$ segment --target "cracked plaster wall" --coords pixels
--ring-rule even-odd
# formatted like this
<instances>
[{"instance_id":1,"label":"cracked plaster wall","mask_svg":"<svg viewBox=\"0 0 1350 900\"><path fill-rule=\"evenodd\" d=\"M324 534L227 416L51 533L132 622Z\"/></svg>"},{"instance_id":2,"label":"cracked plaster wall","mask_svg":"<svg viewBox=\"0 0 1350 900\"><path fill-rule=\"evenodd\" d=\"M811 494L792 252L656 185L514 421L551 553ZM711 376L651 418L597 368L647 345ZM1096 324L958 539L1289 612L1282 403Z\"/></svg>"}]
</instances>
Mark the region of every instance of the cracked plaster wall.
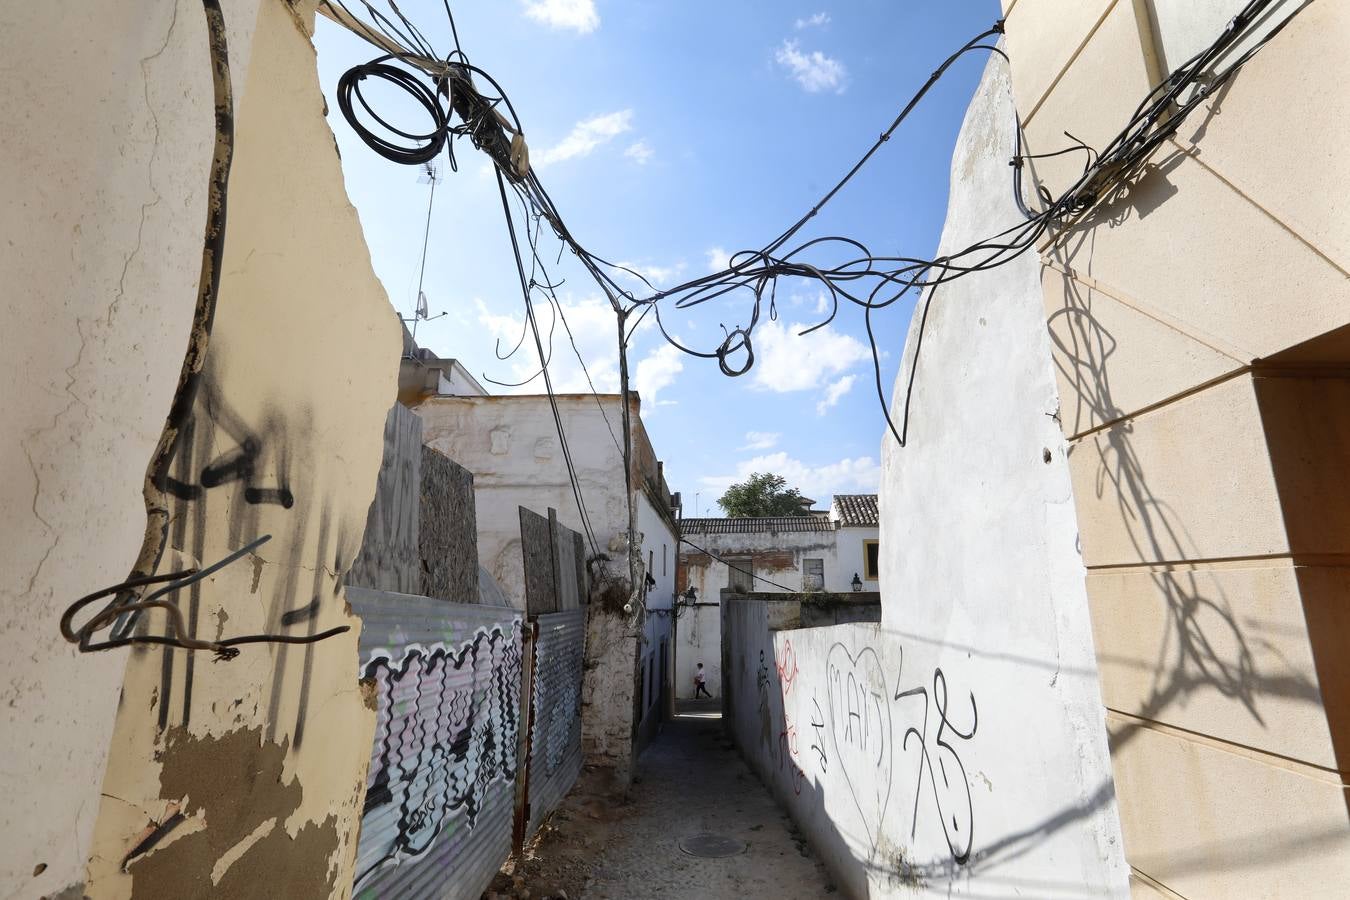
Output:
<instances>
[{"instance_id":1,"label":"cracked plaster wall","mask_svg":"<svg viewBox=\"0 0 1350 900\"><path fill-rule=\"evenodd\" d=\"M164 568L213 561L262 533L273 540L179 599L199 635L354 628L314 647L251 645L232 663L161 648L79 656L60 639L56 621L75 597L125 578L144 529L141 481L177 382L197 288L213 127L205 20L196 0L92 4L9 4L0 13L0 53L9 86L0 107L11 127L0 134L0 167L6 186L0 280L5 286L4 366L0 567L9 577L0 589L15 615L0 634L11 665L4 686L1 894L17 897L49 896L70 888L97 897L197 895L211 886L235 896L346 894L373 721L357 682L357 622L345 608L339 584L360 543L380 461L382 422L396 391L399 326L370 267L356 214L347 201L310 45L312 2L300 12L280 0L224 0L236 111L236 144L220 300L204 381L172 475L197 489L176 502ZM247 438L262 448L249 478L202 489L202 468L239 449ZM124 874L119 864L149 830L178 811L186 818ZM247 502L248 490L286 491L288 502ZM151 613L148 628L162 634L165 623Z\"/></svg>"},{"instance_id":2,"label":"cracked plaster wall","mask_svg":"<svg viewBox=\"0 0 1350 900\"><path fill-rule=\"evenodd\" d=\"M0 69L7 87L0 95L0 180L4 200L0 205L0 412L6 425L0 434L0 601L9 613L0 638L7 664L0 690L0 786L0 896L36 898L82 883L126 652L80 656L59 636L58 615L74 598L125 578L145 530L141 483L177 381L197 289L205 214L206 174L214 138L205 23L198 2L121 2L87 4L11 3L0 5ZM225 0L232 68L242 72L248 65L258 0Z\"/></svg>"}]
</instances>

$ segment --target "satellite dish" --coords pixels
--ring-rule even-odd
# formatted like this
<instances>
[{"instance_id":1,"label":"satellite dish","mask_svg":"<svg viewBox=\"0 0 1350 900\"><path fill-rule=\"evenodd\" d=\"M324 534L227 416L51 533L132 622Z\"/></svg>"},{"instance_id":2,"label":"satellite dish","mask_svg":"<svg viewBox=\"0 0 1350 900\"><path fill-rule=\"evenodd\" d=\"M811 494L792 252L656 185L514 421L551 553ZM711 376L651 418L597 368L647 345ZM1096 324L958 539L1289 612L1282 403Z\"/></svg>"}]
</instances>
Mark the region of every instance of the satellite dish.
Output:
<instances>
[{"instance_id":1,"label":"satellite dish","mask_svg":"<svg viewBox=\"0 0 1350 900\"><path fill-rule=\"evenodd\" d=\"M427 298L424 292L419 291L415 315L417 319L426 320L429 316L429 310Z\"/></svg>"}]
</instances>

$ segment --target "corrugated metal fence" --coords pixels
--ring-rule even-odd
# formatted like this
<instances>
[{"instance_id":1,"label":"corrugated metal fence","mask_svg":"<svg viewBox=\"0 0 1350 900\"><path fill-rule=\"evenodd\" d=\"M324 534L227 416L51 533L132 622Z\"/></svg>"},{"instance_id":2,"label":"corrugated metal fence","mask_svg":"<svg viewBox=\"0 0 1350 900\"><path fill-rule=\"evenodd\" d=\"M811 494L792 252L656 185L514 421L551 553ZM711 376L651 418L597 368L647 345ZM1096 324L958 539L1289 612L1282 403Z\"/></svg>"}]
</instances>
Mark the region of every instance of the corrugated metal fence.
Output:
<instances>
[{"instance_id":1,"label":"corrugated metal fence","mask_svg":"<svg viewBox=\"0 0 1350 900\"><path fill-rule=\"evenodd\" d=\"M354 895L358 898L431 896L477 900L510 852L514 819L523 653L521 615L519 611L348 587L347 596L364 623L360 644L363 677L372 680L376 688L377 724L358 851Z\"/></svg>"},{"instance_id":2,"label":"corrugated metal fence","mask_svg":"<svg viewBox=\"0 0 1350 900\"><path fill-rule=\"evenodd\" d=\"M527 785L528 835L535 832L546 815L556 808L575 782L582 765L581 738L581 697L586 627L586 608L542 615L532 618L534 659L531 697L532 709Z\"/></svg>"}]
</instances>

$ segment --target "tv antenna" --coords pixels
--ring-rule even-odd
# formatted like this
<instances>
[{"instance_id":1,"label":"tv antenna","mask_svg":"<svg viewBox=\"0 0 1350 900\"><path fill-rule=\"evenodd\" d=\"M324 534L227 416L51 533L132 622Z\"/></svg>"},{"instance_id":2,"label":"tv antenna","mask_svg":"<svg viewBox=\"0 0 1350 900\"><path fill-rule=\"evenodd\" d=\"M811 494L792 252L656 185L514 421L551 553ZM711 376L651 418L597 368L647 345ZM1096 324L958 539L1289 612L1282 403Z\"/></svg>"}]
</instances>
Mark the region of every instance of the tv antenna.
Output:
<instances>
[{"instance_id":1,"label":"tv antenna","mask_svg":"<svg viewBox=\"0 0 1350 900\"><path fill-rule=\"evenodd\" d=\"M428 302L423 289L423 285L435 189L441 178L440 173L434 161L428 161L423 164L423 173L418 179L418 184L429 184L431 188L429 197L423 245L419 269L417 296L412 319L401 319L405 322L412 321L412 337L415 346L417 326L420 321L430 321L448 315L445 311L435 316L430 316Z\"/></svg>"}]
</instances>

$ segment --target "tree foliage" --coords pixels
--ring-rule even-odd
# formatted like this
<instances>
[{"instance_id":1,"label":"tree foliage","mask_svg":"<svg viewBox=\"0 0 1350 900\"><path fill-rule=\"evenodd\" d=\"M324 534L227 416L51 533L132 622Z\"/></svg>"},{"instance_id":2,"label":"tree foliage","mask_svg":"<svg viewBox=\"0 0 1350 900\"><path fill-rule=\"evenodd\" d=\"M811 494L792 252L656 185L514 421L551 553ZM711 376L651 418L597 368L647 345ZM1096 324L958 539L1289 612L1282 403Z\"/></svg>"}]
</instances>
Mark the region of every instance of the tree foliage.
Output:
<instances>
[{"instance_id":1,"label":"tree foliage","mask_svg":"<svg viewBox=\"0 0 1350 900\"><path fill-rule=\"evenodd\" d=\"M755 473L743 482L732 484L717 502L729 518L748 517L793 516L808 514L809 501L796 488L786 488L786 478L772 473Z\"/></svg>"}]
</instances>

